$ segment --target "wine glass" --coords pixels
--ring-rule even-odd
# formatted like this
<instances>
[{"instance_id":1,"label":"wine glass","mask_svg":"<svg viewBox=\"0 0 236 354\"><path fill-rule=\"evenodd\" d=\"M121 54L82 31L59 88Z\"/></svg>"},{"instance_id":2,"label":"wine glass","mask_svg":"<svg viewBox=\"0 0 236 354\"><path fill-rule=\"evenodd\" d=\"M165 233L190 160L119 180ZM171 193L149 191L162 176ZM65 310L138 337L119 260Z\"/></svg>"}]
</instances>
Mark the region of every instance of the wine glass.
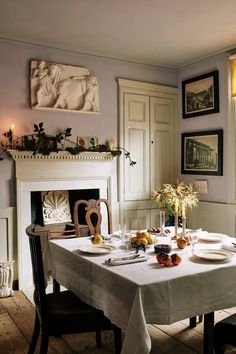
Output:
<instances>
[{"instance_id":1,"label":"wine glass","mask_svg":"<svg viewBox=\"0 0 236 354\"><path fill-rule=\"evenodd\" d=\"M194 251L194 247L198 242L198 233L196 232L191 232L188 234L188 238L189 242L192 246L192 254Z\"/></svg>"}]
</instances>

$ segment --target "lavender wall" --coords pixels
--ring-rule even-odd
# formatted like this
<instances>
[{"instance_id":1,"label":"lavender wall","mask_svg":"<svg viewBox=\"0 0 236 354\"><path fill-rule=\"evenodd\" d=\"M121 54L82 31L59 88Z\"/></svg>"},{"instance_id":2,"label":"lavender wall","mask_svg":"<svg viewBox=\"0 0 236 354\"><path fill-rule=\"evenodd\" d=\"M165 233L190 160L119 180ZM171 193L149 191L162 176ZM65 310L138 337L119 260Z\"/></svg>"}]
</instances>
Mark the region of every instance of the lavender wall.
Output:
<instances>
[{"instance_id":1,"label":"lavender wall","mask_svg":"<svg viewBox=\"0 0 236 354\"><path fill-rule=\"evenodd\" d=\"M63 130L67 127L72 127L72 140L76 141L76 136L98 136L100 142L104 142L107 137L118 137L118 88L116 78L122 78L173 86L177 86L175 71L163 69L152 66L113 60L91 56L39 46L4 40L0 40L0 75L1 79L0 84L0 136L14 124L16 137L25 134L30 134L33 130L33 124L43 121L46 133L55 135L58 131ZM99 83L100 115L76 113L56 112L38 111L30 109L29 91L29 64L31 59L44 60L64 64L87 67L97 78ZM15 206L14 179L14 165L11 159L0 162L0 207Z\"/></svg>"},{"instance_id":2,"label":"lavender wall","mask_svg":"<svg viewBox=\"0 0 236 354\"><path fill-rule=\"evenodd\" d=\"M189 183L196 179L206 179L208 182L209 190L209 194L200 196L201 200L217 202L227 202L227 160L228 156L226 151L227 147L227 132L228 110L228 57L223 54L207 60L205 60L180 71L179 71L177 76L179 91L179 136L178 140L179 144L178 148L179 154L179 173L181 173L181 158L180 154L181 150L180 144L181 140L181 133L185 132L200 131L223 129L224 133L223 173L223 176L192 175L180 175L180 179ZM215 70L219 70L219 84L220 106L220 111L219 113L185 119L182 119L182 98L181 85L182 81Z\"/></svg>"}]
</instances>

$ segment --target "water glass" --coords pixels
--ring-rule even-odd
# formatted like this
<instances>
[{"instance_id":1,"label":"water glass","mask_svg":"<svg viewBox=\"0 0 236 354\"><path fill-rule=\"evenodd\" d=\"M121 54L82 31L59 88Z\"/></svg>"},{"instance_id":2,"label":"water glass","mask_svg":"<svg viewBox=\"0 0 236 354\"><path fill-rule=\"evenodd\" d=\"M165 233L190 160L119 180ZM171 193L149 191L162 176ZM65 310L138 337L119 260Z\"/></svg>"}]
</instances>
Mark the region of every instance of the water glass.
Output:
<instances>
[{"instance_id":1,"label":"water glass","mask_svg":"<svg viewBox=\"0 0 236 354\"><path fill-rule=\"evenodd\" d=\"M131 236L130 232L126 231L123 233L122 243L124 244L126 252L127 251L129 251L130 242Z\"/></svg>"},{"instance_id":2,"label":"water glass","mask_svg":"<svg viewBox=\"0 0 236 354\"><path fill-rule=\"evenodd\" d=\"M123 240L123 237L126 230L126 224L120 223L122 224L118 224L118 228L119 234L120 239Z\"/></svg>"},{"instance_id":3,"label":"water glass","mask_svg":"<svg viewBox=\"0 0 236 354\"><path fill-rule=\"evenodd\" d=\"M192 246L192 252L194 251L194 247L198 242L198 233L196 232L191 232L188 234L188 238L189 242Z\"/></svg>"}]
</instances>

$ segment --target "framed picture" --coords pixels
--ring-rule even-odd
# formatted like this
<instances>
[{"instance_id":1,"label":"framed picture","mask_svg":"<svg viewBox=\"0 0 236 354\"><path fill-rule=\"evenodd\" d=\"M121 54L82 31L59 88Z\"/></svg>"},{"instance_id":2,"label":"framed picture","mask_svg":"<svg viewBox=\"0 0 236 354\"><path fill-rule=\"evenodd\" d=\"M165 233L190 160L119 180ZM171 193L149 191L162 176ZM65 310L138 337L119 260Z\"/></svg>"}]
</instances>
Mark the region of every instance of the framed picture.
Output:
<instances>
[{"instance_id":1,"label":"framed picture","mask_svg":"<svg viewBox=\"0 0 236 354\"><path fill-rule=\"evenodd\" d=\"M185 133L182 134L181 165L181 173L183 174L214 175L223 176L223 130L216 130L214 131L208 131Z\"/></svg>"},{"instance_id":2,"label":"framed picture","mask_svg":"<svg viewBox=\"0 0 236 354\"><path fill-rule=\"evenodd\" d=\"M219 82L218 71L214 71L209 73L193 78L186 80L182 82L182 102L183 118L189 118L204 115L215 113L219 112Z\"/></svg>"}]
</instances>

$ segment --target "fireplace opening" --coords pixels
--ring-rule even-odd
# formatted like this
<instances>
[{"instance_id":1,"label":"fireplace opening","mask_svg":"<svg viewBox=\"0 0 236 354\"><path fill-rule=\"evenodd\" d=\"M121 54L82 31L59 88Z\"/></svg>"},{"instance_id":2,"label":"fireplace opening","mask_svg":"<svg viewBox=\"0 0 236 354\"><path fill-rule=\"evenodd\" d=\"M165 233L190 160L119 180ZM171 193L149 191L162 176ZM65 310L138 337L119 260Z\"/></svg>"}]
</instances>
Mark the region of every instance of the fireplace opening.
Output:
<instances>
[{"instance_id":1,"label":"fireplace opening","mask_svg":"<svg viewBox=\"0 0 236 354\"><path fill-rule=\"evenodd\" d=\"M80 189L78 190L68 190L69 206L71 215L72 223L74 222L73 219L73 211L74 205L77 200L83 199L87 200L92 199L99 199L100 197L99 193L99 189ZM42 201L42 192L40 191L31 191L31 223L34 224L43 226L44 224L43 214ZM82 224L86 224L85 219L85 214L84 207L85 206L81 205L78 211L79 217L80 217L79 222Z\"/></svg>"}]
</instances>

